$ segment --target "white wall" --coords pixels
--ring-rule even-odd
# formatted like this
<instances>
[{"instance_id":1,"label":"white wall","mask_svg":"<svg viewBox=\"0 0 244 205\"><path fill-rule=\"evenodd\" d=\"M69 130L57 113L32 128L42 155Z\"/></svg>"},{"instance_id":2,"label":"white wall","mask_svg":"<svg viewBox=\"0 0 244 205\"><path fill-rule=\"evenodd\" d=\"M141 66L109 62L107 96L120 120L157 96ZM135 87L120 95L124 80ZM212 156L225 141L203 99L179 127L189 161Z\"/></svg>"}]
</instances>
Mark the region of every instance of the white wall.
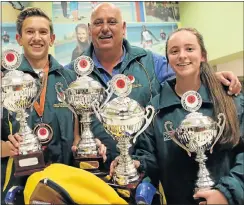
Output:
<instances>
[{"instance_id":1,"label":"white wall","mask_svg":"<svg viewBox=\"0 0 244 205\"><path fill-rule=\"evenodd\" d=\"M244 3L242 2L228 1L230 2L193 2L179 2L180 16L180 20L182 27L194 27L203 35L205 43L208 53L208 60L211 61L219 59L224 57L225 58L220 60L225 60L227 56L232 55L236 53L243 52L243 44L244 28L243 13ZM216 64L225 63L225 62L218 61ZM230 60L235 60L239 58L234 58Z\"/></svg>"},{"instance_id":2,"label":"white wall","mask_svg":"<svg viewBox=\"0 0 244 205\"><path fill-rule=\"evenodd\" d=\"M243 64L244 59L243 58L239 58L239 59L225 63L221 64L217 64L217 71L230 71L234 72L235 75L240 76L244 76L244 72L243 68L244 69L243 65L244 63Z\"/></svg>"}]
</instances>

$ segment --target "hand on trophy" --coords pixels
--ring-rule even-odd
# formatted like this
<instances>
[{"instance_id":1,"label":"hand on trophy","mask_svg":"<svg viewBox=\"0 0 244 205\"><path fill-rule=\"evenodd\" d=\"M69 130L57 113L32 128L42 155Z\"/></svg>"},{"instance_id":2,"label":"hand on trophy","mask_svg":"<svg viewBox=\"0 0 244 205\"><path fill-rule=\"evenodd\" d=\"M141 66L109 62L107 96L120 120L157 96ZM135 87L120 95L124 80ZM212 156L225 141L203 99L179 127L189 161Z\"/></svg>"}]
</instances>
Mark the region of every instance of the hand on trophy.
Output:
<instances>
[{"instance_id":1,"label":"hand on trophy","mask_svg":"<svg viewBox=\"0 0 244 205\"><path fill-rule=\"evenodd\" d=\"M98 154L102 156L103 158L104 163L107 159L106 153L107 149L107 148L104 144L103 145L99 139L95 138L96 144L98 148Z\"/></svg>"},{"instance_id":2,"label":"hand on trophy","mask_svg":"<svg viewBox=\"0 0 244 205\"><path fill-rule=\"evenodd\" d=\"M9 141L5 141L1 140L1 145L2 153L1 157L10 157L8 156L12 157L16 155L18 155L18 149L16 149L16 147L12 144L13 143Z\"/></svg>"},{"instance_id":3,"label":"hand on trophy","mask_svg":"<svg viewBox=\"0 0 244 205\"><path fill-rule=\"evenodd\" d=\"M116 159L112 161L110 167L110 176L113 176L115 169L115 168L118 164L119 158L119 156L115 158ZM137 160L133 160L133 162L135 166L136 169L138 169L140 165L140 161Z\"/></svg>"},{"instance_id":4,"label":"hand on trophy","mask_svg":"<svg viewBox=\"0 0 244 205\"><path fill-rule=\"evenodd\" d=\"M21 141L22 143L23 139L18 133L13 134L15 135L9 135L8 137L9 141L5 142L8 143L10 150L10 151L12 154L12 156L20 154L19 153L19 149L20 143Z\"/></svg>"},{"instance_id":5,"label":"hand on trophy","mask_svg":"<svg viewBox=\"0 0 244 205\"><path fill-rule=\"evenodd\" d=\"M107 159L106 152L107 150L107 148L104 144L103 145L99 139L95 138L95 141L98 148L98 153L101 157L102 155L103 161L104 163ZM74 144L71 148L72 152L76 152L77 150L77 146L76 146L78 143L79 142L74 142L75 145Z\"/></svg>"},{"instance_id":6,"label":"hand on trophy","mask_svg":"<svg viewBox=\"0 0 244 205\"><path fill-rule=\"evenodd\" d=\"M218 190L212 189L213 190L203 191L199 191L195 194L192 196L195 198L205 198L206 200L206 201L198 203L200 204L198 205L211 204L228 204L228 202L224 195Z\"/></svg>"}]
</instances>

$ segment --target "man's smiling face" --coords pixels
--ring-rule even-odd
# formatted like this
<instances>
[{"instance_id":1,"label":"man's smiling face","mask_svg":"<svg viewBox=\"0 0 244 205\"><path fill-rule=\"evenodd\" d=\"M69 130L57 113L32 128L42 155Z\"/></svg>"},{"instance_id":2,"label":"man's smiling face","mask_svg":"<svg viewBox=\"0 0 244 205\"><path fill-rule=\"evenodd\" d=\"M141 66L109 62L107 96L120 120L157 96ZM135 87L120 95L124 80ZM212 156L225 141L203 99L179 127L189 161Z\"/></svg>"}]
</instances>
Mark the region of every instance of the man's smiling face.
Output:
<instances>
[{"instance_id":1,"label":"man's smiling face","mask_svg":"<svg viewBox=\"0 0 244 205\"><path fill-rule=\"evenodd\" d=\"M122 21L122 18L120 10L112 5L108 4L104 4L97 8L93 13L91 17L91 25L89 25L89 34L91 35L93 44L96 50L97 49L102 49L107 50L113 48L120 49L122 46L123 39L125 32L125 22Z\"/></svg>"}]
</instances>

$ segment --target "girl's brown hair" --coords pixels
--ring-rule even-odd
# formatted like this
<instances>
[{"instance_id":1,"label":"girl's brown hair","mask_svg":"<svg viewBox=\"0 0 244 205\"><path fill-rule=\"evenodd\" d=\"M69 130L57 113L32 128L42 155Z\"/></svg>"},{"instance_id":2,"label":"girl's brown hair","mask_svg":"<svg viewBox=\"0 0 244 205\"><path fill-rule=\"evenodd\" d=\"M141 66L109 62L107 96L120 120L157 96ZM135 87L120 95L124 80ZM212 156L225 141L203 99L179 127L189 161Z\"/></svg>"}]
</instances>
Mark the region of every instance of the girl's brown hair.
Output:
<instances>
[{"instance_id":1,"label":"girl's brown hair","mask_svg":"<svg viewBox=\"0 0 244 205\"><path fill-rule=\"evenodd\" d=\"M236 108L234 101L232 97L228 95L222 84L220 83L215 74L214 71L207 61L207 52L206 48L204 44L203 37L196 29L192 28L180 28L173 32L168 38L166 42L166 56L168 63L168 55L167 51L168 47L168 42L172 35L180 31L186 31L190 32L195 35L200 46L203 57L205 57L206 61L201 63L201 73L200 75L202 83L208 88L213 105L215 120L217 120L217 115L222 112L226 117L226 122L222 137L219 139L219 143L229 145L233 147L239 142L240 136L239 120L238 120Z\"/></svg>"}]
</instances>

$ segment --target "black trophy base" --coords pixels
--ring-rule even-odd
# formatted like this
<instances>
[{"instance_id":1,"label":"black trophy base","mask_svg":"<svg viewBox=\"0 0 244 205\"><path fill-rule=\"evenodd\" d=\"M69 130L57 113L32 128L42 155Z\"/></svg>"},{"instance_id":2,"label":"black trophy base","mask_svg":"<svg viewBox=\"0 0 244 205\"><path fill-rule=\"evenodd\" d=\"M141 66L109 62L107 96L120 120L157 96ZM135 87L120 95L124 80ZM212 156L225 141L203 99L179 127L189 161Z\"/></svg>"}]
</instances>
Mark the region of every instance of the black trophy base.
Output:
<instances>
[{"instance_id":1,"label":"black trophy base","mask_svg":"<svg viewBox=\"0 0 244 205\"><path fill-rule=\"evenodd\" d=\"M114 182L114 180L108 176L103 178L104 181L114 189L116 190L118 194L128 202L132 200L134 197L132 196L135 196L135 192L137 187L142 181L144 177L144 173L140 174L139 179L126 185L119 185L118 183Z\"/></svg>"},{"instance_id":2,"label":"black trophy base","mask_svg":"<svg viewBox=\"0 0 244 205\"><path fill-rule=\"evenodd\" d=\"M99 177L102 177L107 175L109 173L105 171L105 170L103 162L103 158L101 156L93 155L86 155L85 157L83 156L78 156L76 153L74 156L74 166L78 168L83 169L92 173Z\"/></svg>"},{"instance_id":3,"label":"black trophy base","mask_svg":"<svg viewBox=\"0 0 244 205\"><path fill-rule=\"evenodd\" d=\"M43 153L42 151L38 151L36 152L30 153L26 155L18 155L13 157L15 166L15 171L14 176L26 176L30 175L35 172L43 170L45 167L45 165Z\"/></svg>"}]
</instances>

